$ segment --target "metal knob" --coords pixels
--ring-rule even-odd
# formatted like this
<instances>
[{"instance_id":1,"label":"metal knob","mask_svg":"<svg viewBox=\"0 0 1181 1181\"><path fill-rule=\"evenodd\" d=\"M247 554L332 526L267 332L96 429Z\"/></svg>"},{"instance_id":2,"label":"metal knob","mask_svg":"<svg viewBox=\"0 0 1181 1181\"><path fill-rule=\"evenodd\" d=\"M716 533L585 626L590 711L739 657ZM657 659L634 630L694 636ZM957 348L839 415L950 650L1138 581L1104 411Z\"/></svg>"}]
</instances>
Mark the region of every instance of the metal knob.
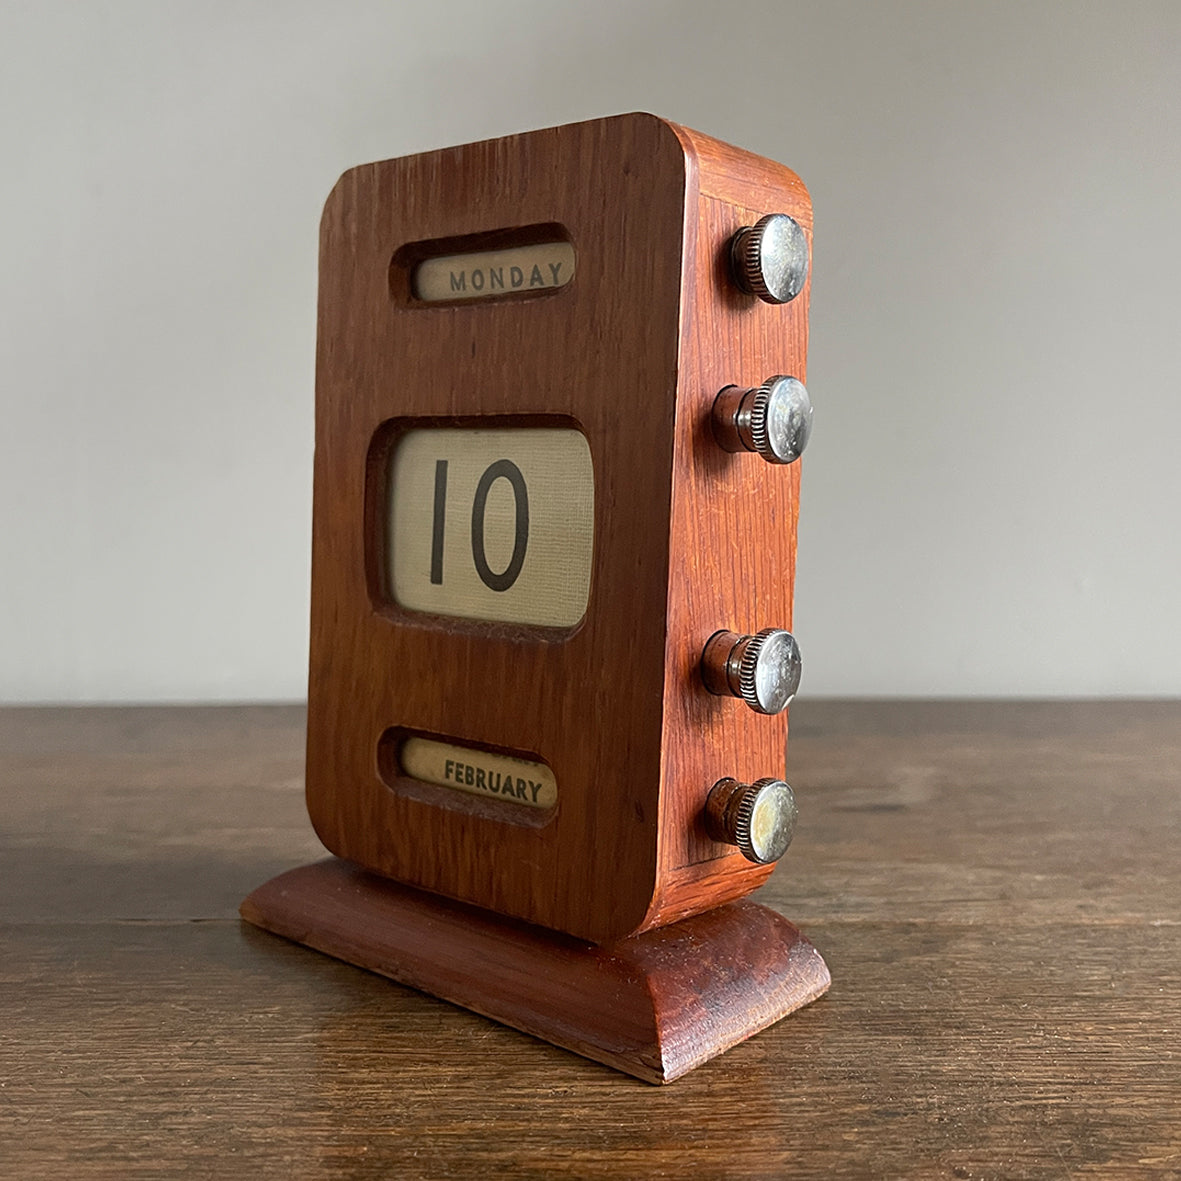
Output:
<instances>
[{"instance_id":1,"label":"metal knob","mask_svg":"<svg viewBox=\"0 0 1181 1181\"><path fill-rule=\"evenodd\" d=\"M701 661L702 678L707 690L719 696L730 695L741 698L755 712L772 715L782 712L790 703L798 690L802 669L801 653L794 636L786 630L769 628L751 636L723 630L716 633L706 642Z\"/></svg>"},{"instance_id":2,"label":"metal knob","mask_svg":"<svg viewBox=\"0 0 1181 1181\"><path fill-rule=\"evenodd\" d=\"M751 451L757 453L770 463L790 464L802 455L811 433L813 410L808 393L802 382L792 376L776 375L754 389L727 385L716 397L712 412L713 432L720 447L729 452Z\"/></svg>"},{"instance_id":3,"label":"metal knob","mask_svg":"<svg viewBox=\"0 0 1181 1181\"><path fill-rule=\"evenodd\" d=\"M752 784L744 784L730 777L716 783L708 795L705 812L706 827L712 839L737 846L747 859L758 864L768 864L776 861L785 853L793 838L798 812L793 792L785 781L772 778L761 779Z\"/></svg>"},{"instance_id":4,"label":"metal knob","mask_svg":"<svg viewBox=\"0 0 1181 1181\"><path fill-rule=\"evenodd\" d=\"M790 301L800 293L807 279L809 267L809 248L805 232L795 220L786 214L776 213L764 216L755 225L739 229L731 241L731 265L734 281L741 290L772 304L782 304Z\"/></svg>"}]
</instances>

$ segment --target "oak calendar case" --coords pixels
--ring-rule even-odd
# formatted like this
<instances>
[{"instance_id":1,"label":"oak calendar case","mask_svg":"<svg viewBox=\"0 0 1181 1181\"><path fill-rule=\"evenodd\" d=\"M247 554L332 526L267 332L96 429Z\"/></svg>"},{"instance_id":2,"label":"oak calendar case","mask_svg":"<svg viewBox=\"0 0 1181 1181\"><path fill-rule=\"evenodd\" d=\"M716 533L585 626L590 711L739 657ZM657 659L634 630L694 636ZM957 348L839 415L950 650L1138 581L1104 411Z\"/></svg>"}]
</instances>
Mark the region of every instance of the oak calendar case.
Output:
<instances>
[{"instance_id":1,"label":"oak calendar case","mask_svg":"<svg viewBox=\"0 0 1181 1181\"><path fill-rule=\"evenodd\" d=\"M652 116L630 114L367 165L347 171L329 197L321 226L307 795L315 830L340 863L287 883L282 905L263 886L242 910L253 921L661 1082L824 992L824 962L787 922L739 899L764 882L792 835L796 802L783 777L787 707L799 679L800 653L791 631L800 463L812 418L805 383L812 208L802 183L786 168ZM601 977L605 955L674 959L691 945L729 959L711 981L694 966L696 1003L734 1012L725 1030L688 1033L695 1048L654 1067L651 1048L622 1049L604 1030L569 1031L581 974ZM506 981L514 972L570 973L566 1002L494 995L498 985L459 980L465 949L502 961ZM667 1014L646 1014L656 1040L672 1043ZM313 912L351 928L309 936ZM447 929L421 962L405 947ZM737 962L770 954L778 966Z\"/></svg>"}]
</instances>

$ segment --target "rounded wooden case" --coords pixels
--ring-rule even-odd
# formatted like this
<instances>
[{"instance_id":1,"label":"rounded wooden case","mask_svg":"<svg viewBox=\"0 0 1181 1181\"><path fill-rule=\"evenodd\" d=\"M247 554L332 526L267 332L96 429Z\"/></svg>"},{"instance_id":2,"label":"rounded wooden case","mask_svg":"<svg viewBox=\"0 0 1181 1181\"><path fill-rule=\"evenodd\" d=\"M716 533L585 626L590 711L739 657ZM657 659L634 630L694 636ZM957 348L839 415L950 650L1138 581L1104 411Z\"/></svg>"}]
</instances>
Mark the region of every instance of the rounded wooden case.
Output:
<instances>
[{"instance_id":1,"label":"rounded wooden case","mask_svg":"<svg viewBox=\"0 0 1181 1181\"><path fill-rule=\"evenodd\" d=\"M711 785L726 775L748 780L783 773L786 718L755 715L738 701L705 692L697 668L702 647L717 629L790 628L800 470L721 450L710 435L709 412L718 390L784 373L805 379L809 286L790 305L770 306L734 289L725 256L732 233L770 211L789 213L812 235L808 192L791 170L649 115L632 114L370 164L347 171L328 199L321 228L307 796L314 827L331 852L397 881L601 943L674 921L746 894L771 873L706 835L701 814ZM496 624L404 611L382 586L383 495L389 448L407 425L499 425L574 425L589 441L595 479L594 550L587 615L572 629ZM569 285L529 297L433 304L414 300L410 280L414 263L429 254L510 243L536 230L566 235L576 248L577 272ZM396 738L410 732L548 763L558 785L557 806L542 815L405 778L397 769Z\"/></svg>"}]
</instances>

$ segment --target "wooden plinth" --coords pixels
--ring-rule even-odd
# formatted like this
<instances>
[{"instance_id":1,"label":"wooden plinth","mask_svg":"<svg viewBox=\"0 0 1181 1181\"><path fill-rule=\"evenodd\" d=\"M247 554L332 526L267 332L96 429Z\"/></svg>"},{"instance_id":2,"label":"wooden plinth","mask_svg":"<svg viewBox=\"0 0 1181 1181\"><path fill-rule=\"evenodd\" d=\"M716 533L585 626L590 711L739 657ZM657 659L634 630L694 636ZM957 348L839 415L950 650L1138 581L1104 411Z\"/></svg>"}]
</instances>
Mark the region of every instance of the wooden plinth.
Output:
<instances>
[{"instance_id":1,"label":"wooden plinth","mask_svg":"<svg viewBox=\"0 0 1181 1181\"><path fill-rule=\"evenodd\" d=\"M331 858L281 874L254 891L240 906L242 917L256 926L467 1008L652 1083L669 1082L824 994L831 980L822 957L794 926L772 910L744 900L602 948L407 887L368 873L347 862Z\"/></svg>"}]
</instances>

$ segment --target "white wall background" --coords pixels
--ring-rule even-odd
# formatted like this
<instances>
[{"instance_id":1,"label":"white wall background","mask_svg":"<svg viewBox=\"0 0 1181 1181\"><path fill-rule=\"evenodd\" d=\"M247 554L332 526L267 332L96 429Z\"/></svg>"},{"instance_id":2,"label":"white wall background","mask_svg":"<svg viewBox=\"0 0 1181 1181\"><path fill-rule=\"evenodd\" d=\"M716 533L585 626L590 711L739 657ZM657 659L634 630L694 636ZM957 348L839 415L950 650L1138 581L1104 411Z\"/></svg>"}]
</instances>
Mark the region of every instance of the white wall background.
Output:
<instances>
[{"instance_id":1,"label":"white wall background","mask_svg":"<svg viewBox=\"0 0 1181 1181\"><path fill-rule=\"evenodd\" d=\"M1123 3L455 2L214 3L107 0L0 5L0 700L295 699L305 691L316 242L319 206L339 172L358 162L625 110L649 109L792 165L808 182L817 208L810 387L818 416L805 466L796 630L804 650L808 694L1181 694L1181 4Z\"/></svg>"}]
</instances>

